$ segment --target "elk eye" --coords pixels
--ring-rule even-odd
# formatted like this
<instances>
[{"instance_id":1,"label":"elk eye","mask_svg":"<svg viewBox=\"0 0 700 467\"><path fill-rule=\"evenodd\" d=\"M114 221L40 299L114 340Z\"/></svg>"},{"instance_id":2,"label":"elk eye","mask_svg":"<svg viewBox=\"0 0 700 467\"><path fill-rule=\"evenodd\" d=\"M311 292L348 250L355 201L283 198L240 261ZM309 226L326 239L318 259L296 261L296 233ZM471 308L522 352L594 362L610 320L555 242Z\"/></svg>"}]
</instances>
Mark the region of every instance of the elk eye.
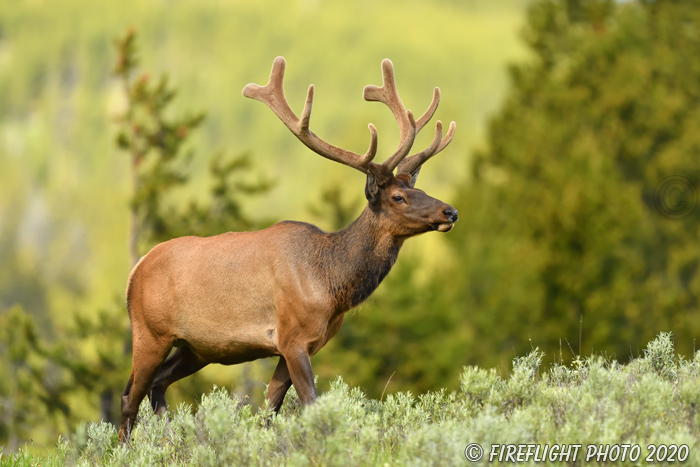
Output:
<instances>
[{"instance_id":1,"label":"elk eye","mask_svg":"<svg viewBox=\"0 0 700 467\"><path fill-rule=\"evenodd\" d=\"M403 197L404 196L398 195L394 195L392 198L394 202L400 203L405 201Z\"/></svg>"}]
</instances>

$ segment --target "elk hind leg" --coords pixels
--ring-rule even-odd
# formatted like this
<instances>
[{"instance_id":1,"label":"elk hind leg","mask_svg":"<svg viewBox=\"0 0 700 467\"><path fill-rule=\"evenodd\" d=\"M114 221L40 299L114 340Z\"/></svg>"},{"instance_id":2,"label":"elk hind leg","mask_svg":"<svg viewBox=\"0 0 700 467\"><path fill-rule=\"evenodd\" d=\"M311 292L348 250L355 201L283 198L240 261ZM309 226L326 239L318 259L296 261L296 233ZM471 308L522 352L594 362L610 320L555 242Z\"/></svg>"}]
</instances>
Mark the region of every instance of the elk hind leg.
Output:
<instances>
[{"instance_id":1,"label":"elk hind leg","mask_svg":"<svg viewBox=\"0 0 700 467\"><path fill-rule=\"evenodd\" d=\"M119 438L121 442L129 441L130 433L134 426L140 403L146 395L152 384L154 376L166 358L172 347L172 342L158 339L150 338L134 339L132 373L122 398L122 408Z\"/></svg>"},{"instance_id":2,"label":"elk hind leg","mask_svg":"<svg viewBox=\"0 0 700 467\"><path fill-rule=\"evenodd\" d=\"M271 380L268 386L266 398L269 406L275 413L279 412L285 396L292 384L292 380L284 357L280 356L278 364L274 372Z\"/></svg>"},{"instance_id":3,"label":"elk hind leg","mask_svg":"<svg viewBox=\"0 0 700 467\"><path fill-rule=\"evenodd\" d=\"M203 362L186 346L179 348L163 363L155 377L149 396L150 401L154 412L159 415L164 414L167 410L167 405L165 397L165 393L167 389L171 384L196 372L208 364Z\"/></svg>"},{"instance_id":4,"label":"elk hind leg","mask_svg":"<svg viewBox=\"0 0 700 467\"><path fill-rule=\"evenodd\" d=\"M125 389L121 397L121 410L123 411L125 407L128 403L130 391L133 384L134 374L133 369L132 371L128 381Z\"/></svg>"}]
</instances>

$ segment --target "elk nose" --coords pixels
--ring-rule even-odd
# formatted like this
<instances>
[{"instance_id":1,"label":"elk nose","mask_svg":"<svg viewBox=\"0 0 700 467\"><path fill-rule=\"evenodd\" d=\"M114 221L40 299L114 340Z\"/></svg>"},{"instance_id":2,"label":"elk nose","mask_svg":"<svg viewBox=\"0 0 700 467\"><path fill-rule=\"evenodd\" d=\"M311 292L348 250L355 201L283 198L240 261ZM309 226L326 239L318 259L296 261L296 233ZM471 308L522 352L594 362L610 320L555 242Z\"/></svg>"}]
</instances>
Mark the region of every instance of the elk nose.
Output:
<instances>
[{"instance_id":1,"label":"elk nose","mask_svg":"<svg viewBox=\"0 0 700 467\"><path fill-rule=\"evenodd\" d=\"M443 213L447 219L448 219L452 222L456 222L458 219L458 212L455 208L450 207L443 210Z\"/></svg>"}]
</instances>

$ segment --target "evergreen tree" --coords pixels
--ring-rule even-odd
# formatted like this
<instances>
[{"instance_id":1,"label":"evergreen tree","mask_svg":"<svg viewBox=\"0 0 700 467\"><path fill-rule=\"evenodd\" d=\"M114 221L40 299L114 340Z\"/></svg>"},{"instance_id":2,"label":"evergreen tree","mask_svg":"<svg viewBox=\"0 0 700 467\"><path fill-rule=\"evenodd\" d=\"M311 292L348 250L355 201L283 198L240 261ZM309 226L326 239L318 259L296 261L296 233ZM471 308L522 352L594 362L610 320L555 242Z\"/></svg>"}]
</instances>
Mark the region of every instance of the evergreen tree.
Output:
<instances>
[{"instance_id":1,"label":"evergreen tree","mask_svg":"<svg viewBox=\"0 0 700 467\"><path fill-rule=\"evenodd\" d=\"M133 195L131 202L131 225L130 244L133 264L155 244L184 235L210 236L229 231L247 230L268 223L270 220L252 221L241 210L240 196L262 193L271 187L271 181L246 182L238 176L250 167L246 155L226 160L219 154L211 157L210 174L213 181L209 196L205 205L194 201L178 203L172 199L174 190L189 183L188 165L194 154L185 144L192 133L204 121L205 113L188 114L173 118L169 108L178 93L169 84L167 74L154 81L148 73L139 73L137 69L136 32L132 29L116 42L118 57L114 72L122 82L127 102L126 110L119 119L120 127L116 142L129 156L132 169Z\"/></svg>"},{"instance_id":2,"label":"evergreen tree","mask_svg":"<svg viewBox=\"0 0 700 467\"><path fill-rule=\"evenodd\" d=\"M477 155L473 171L474 183L460 192L460 225L451 238L462 266L459 303L470 338L464 343L464 359L484 365L505 361L535 345L558 357L562 346L567 354L604 352L623 361L640 352L643 344L660 331L673 331L678 349L689 354L700 331L698 312L700 249L697 242L700 213L693 205L700 176L700 109L700 64L696 58L700 50L700 2L654 1L637 2L545 0L532 5L524 36L534 57L511 68L512 92L489 126L487 148Z\"/></svg>"}]
</instances>

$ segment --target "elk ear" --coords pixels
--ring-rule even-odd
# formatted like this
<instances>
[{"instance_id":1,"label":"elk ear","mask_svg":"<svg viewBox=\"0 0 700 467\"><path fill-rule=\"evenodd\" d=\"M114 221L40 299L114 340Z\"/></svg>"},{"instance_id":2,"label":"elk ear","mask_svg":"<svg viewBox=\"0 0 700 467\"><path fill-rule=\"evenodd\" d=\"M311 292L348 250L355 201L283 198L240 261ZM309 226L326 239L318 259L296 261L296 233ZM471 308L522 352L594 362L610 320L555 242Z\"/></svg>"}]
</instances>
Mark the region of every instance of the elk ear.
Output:
<instances>
[{"instance_id":1,"label":"elk ear","mask_svg":"<svg viewBox=\"0 0 700 467\"><path fill-rule=\"evenodd\" d=\"M373 172L368 172L366 181L365 190L365 197L370 203L374 203L376 199L379 189L379 185L376 178L372 173Z\"/></svg>"},{"instance_id":2,"label":"elk ear","mask_svg":"<svg viewBox=\"0 0 700 467\"><path fill-rule=\"evenodd\" d=\"M380 187L384 186L394 177L390 174L386 174L378 164L373 163L368 167L365 189L365 195L367 200L371 203L375 203L378 199L377 195L379 191Z\"/></svg>"},{"instance_id":3,"label":"elk ear","mask_svg":"<svg viewBox=\"0 0 700 467\"><path fill-rule=\"evenodd\" d=\"M421 167L420 166L411 173L406 172L397 174L396 179L402 181L412 188L414 188L417 180L418 175L420 171Z\"/></svg>"},{"instance_id":4,"label":"elk ear","mask_svg":"<svg viewBox=\"0 0 700 467\"><path fill-rule=\"evenodd\" d=\"M420 165L410 176L410 181L409 183L411 188L414 188L420 171L421 167Z\"/></svg>"}]
</instances>

